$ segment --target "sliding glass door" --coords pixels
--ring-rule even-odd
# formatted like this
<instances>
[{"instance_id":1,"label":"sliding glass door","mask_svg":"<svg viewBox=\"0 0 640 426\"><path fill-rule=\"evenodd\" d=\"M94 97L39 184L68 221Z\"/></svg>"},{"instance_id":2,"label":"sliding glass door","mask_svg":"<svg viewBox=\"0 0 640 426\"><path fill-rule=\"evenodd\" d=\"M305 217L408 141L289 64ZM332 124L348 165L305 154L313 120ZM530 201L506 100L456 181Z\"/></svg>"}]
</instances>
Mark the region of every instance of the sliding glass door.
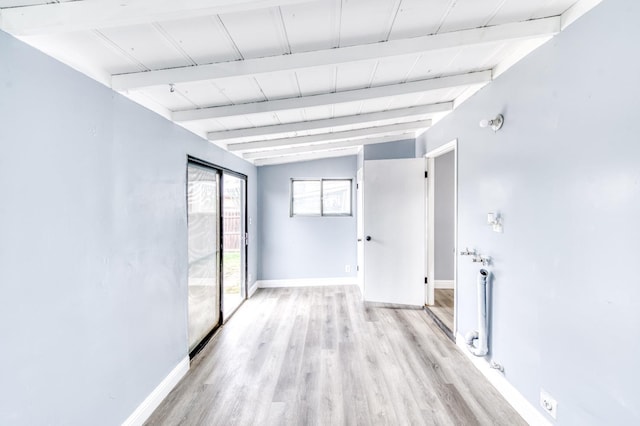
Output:
<instances>
[{"instance_id":1,"label":"sliding glass door","mask_svg":"<svg viewBox=\"0 0 640 426\"><path fill-rule=\"evenodd\" d=\"M220 172L193 164L188 164L188 171L187 205L188 211L188 259L189 263L188 276L188 299L189 351L191 352L215 329L221 324L220 263Z\"/></svg>"},{"instance_id":2,"label":"sliding glass door","mask_svg":"<svg viewBox=\"0 0 640 426\"><path fill-rule=\"evenodd\" d=\"M245 204L246 182L244 178L236 175L224 172L223 177L223 197L222 201L223 211L223 258L222 262L223 274L223 319L226 320L246 298L246 284L245 272L246 258Z\"/></svg>"},{"instance_id":3,"label":"sliding glass door","mask_svg":"<svg viewBox=\"0 0 640 426\"><path fill-rule=\"evenodd\" d=\"M246 177L208 165L195 160L190 160L187 169L188 260L188 316L189 352L193 355L202 348L215 329L228 319L246 298Z\"/></svg>"}]
</instances>

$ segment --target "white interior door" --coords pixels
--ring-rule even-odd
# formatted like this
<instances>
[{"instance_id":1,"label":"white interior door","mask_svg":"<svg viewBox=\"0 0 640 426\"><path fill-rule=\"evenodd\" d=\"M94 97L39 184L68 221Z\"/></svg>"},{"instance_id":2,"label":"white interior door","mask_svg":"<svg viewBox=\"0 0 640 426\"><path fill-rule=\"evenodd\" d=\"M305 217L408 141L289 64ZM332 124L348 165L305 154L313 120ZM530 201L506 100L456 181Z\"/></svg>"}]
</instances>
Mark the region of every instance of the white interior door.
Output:
<instances>
[{"instance_id":1,"label":"white interior door","mask_svg":"<svg viewBox=\"0 0 640 426\"><path fill-rule=\"evenodd\" d=\"M364 251L364 299L367 301L418 306L423 306L425 301L424 281L425 277L425 159L365 160L364 171Z\"/></svg>"}]
</instances>

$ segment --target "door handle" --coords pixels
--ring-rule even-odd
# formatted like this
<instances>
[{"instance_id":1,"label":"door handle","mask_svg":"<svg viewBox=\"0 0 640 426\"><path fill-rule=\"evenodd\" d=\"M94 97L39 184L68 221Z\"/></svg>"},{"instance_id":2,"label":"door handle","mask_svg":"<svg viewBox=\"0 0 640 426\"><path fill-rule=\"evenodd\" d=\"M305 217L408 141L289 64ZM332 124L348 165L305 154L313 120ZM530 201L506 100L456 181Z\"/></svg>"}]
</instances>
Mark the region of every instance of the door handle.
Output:
<instances>
[{"instance_id":1,"label":"door handle","mask_svg":"<svg viewBox=\"0 0 640 426\"><path fill-rule=\"evenodd\" d=\"M367 236L365 237L366 241L371 241L372 237L371 239L371 236Z\"/></svg>"}]
</instances>

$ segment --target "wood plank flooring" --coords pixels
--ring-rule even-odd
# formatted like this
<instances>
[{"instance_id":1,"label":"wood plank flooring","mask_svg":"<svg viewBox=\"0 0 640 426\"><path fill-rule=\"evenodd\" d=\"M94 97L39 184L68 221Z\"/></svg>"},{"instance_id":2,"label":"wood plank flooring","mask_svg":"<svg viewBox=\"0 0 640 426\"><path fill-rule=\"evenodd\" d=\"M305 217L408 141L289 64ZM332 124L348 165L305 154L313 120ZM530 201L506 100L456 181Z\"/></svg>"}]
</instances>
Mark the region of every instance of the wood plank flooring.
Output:
<instances>
[{"instance_id":1,"label":"wood plank flooring","mask_svg":"<svg viewBox=\"0 0 640 426\"><path fill-rule=\"evenodd\" d=\"M454 331L454 289L435 289L434 305L429 307L429 308L442 322L450 331Z\"/></svg>"},{"instance_id":2,"label":"wood plank flooring","mask_svg":"<svg viewBox=\"0 0 640 426\"><path fill-rule=\"evenodd\" d=\"M469 362L456 346L448 340L423 311L370 307L362 304L358 286L262 289L242 305L233 317L193 361L190 371L148 420L147 425L505 425L514 426L526 424Z\"/></svg>"}]
</instances>

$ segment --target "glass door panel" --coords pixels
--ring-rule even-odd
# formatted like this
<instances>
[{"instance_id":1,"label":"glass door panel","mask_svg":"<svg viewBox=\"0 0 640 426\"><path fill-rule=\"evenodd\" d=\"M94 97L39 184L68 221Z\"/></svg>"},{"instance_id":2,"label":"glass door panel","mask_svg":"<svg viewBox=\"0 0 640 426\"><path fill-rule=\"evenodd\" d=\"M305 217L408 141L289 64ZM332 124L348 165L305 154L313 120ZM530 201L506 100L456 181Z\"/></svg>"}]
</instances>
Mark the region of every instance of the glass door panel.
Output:
<instances>
[{"instance_id":1,"label":"glass door panel","mask_svg":"<svg viewBox=\"0 0 640 426\"><path fill-rule=\"evenodd\" d=\"M188 169L188 186L187 190L188 218L188 259L189 263L188 280L188 291L189 352L191 352L205 337L221 323L220 294L220 265L219 172L189 164Z\"/></svg>"},{"instance_id":2,"label":"glass door panel","mask_svg":"<svg viewBox=\"0 0 640 426\"><path fill-rule=\"evenodd\" d=\"M223 176L223 259L222 263L223 271L223 315L225 320L229 317L246 297L245 270L245 179L226 173Z\"/></svg>"}]
</instances>

